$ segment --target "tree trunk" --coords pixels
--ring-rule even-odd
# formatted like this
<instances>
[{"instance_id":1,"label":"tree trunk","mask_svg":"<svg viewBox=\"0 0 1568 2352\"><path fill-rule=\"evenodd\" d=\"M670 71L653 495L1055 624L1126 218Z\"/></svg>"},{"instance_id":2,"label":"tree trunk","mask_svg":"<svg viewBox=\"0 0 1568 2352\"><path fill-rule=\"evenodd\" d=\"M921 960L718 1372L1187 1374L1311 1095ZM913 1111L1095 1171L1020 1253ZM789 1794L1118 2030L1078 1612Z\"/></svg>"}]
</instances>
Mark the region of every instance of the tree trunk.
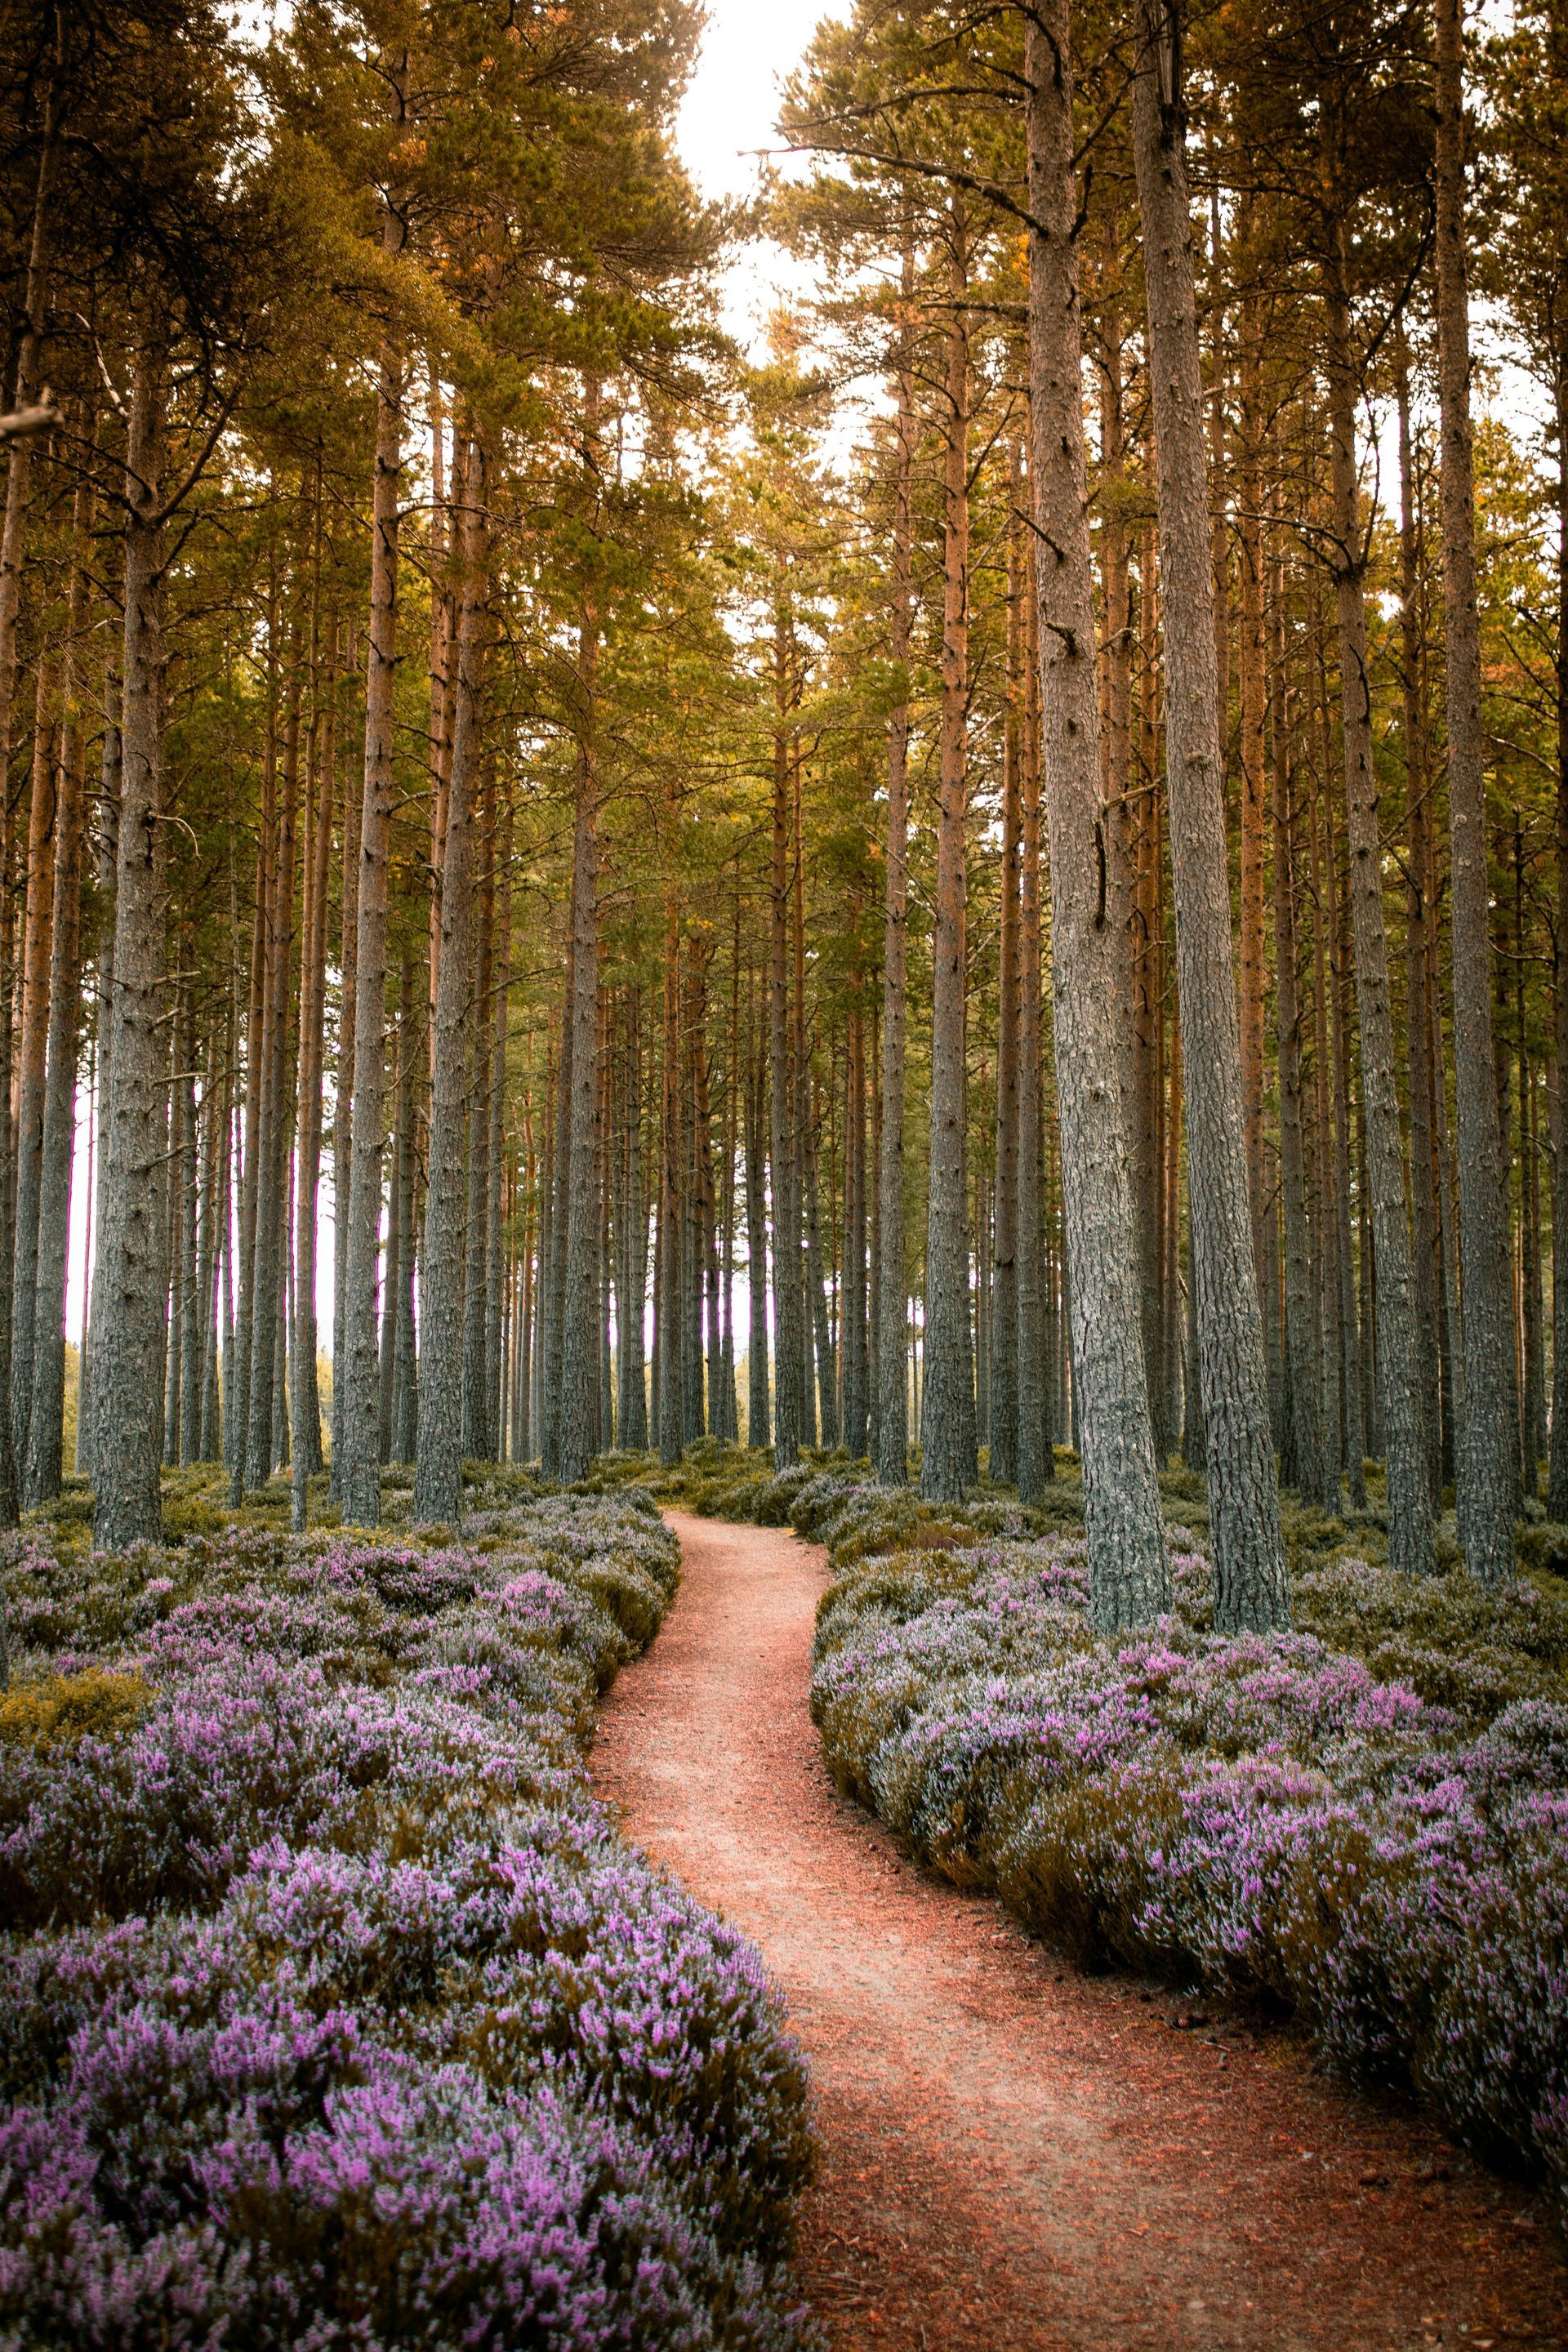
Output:
<instances>
[{"instance_id":1,"label":"tree trunk","mask_svg":"<svg viewBox=\"0 0 1568 2352\"><path fill-rule=\"evenodd\" d=\"M921 1491L928 1501L959 1501L975 1478L966 1160L965 973L969 657L969 436L971 388L967 302L969 237L962 206L952 204L947 227L949 320L942 415L943 455L942 534L943 593L937 875L932 931L932 1006L928 1204L925 1276L926 1349Z\"/></svg>"},{"instance_id":2,"label":"tree trunk","mask_svg":"<svg viewBox=\"0 0 1568 2352\"><path fill-rule=\"evenodd\" d=\"M579 636L579 690L582 709L573 861L572 919L574 929L573 1036L564 1319L562 1355L562 1480L569 1485L584 1475L594 1457L598 1381L598 1254L596 1172L598 939L597 767L593 732L597 624L585 617Z\"/></svg>"},{"instance_id":3,"label":"tree trunk","mask_svg":"<svg viewBox=\"0 0 1568 2352\"><path fill-rule=\"evenodd\" d=\"M1276 1008L1286 1290L1285 1330L1292 1480L1307 1503L1338 1510L1337 1469L1329 1497L1322 1436L1321 1322L1311 1265L1301 1114L1300 1023L1289 726L1281 682L1276 732L1274 786L1274 917L1276 956Z\"/></svg>"},{"instance_id":4,"label":"tree trunk","mask_svg":"<svg viewBox=\"0 0 1568 2352\"><path fill-rule=\"evenodd\" d=\"M994 1242L989 1395L989 1471L993 1482L1012 1484L1016 1481L1018 1392L1017 1244L1019 1131L1019 989L1020 969L1018 884L1021 844L1021 771L1024 747L1023 667L1024 557L1022 541L1020 452L1015 443L1009 467L1008 598L1006 633L1006 707L1004 740L1004 805L1000 913Z\"/></svg>"},{"instance_id":5,"label":"tree trunk","mask_svg":"<svg viewBox=\"0 0 1568 2352\"><path fill-rule=\"evenodd\" d=\"M512 816L510 805L500 827L492 967L493 1008L490 1023L489 1127L485 1236L487 1318L485 1338L485 1412L489 1455L500 1459L504 1450L502 1381L503 1350L502 1316L506 1285L506 1244L503 1192L506 1154L505 1115L510 977L510 940Z\"/></svg>"},{"instance_id":6,"label":"tree trunk","mask_svg":"<svg viewBox=\"0 0 1568 2352\"><path fill-rule=\"evenodd\" d=\"M266 940L262 1087L249 1395L248 1484L257 1489L266 1486L278 1457L280 1431L275 1410L279 1322L287 1262L289 1121L287 1076L293 935L295 835L300 773L301 674L297 635L290 634L282 774Z\"/></svg>"},{"instance_id":7,"label":"tree trunk","mask_svg":"<svg viewBox=\"0 0 1568 2352\"><path fill-rule=\"evenodd\" d=\"M1439 1304L1440 1234L1437 1216L1433 1102L1438 1074L1433 1067L1428 1005L1433 976L1436 931L1416 537L1407 355L1402 333L1396 342L1400 493L1401 603L1403 733L1410 851L1410 876L1406 923L1407 950L1406 1038L1409 1072L1410 1139L1413 1212L1413 1268L1417 1370L1420 1382L1432 1508L1441 1507L1442 1471L1440 1368L1443 1352Z\"/></svg>"},{"instance_id":8,"label":"tree trunk","mask_svg":"<svg viewBox=\"0 0 1568 2352\"><path fill-rule=\"evenodd\" d=\"M1274 1264L1265 1249L1266 1180L1264 1123L1264 1008L1265 845L1268 793L1265 750L1268 683L1263 530L1262 525L1265 418L1262 304L1256 291L1244 299L1241 341L1241 469L1238 526L1240 590L1238 653L1240 738L1239 914L1238 985L1242 1097L1254 1257L1260 1285L1272 1290ZM1289 925L1295 953L1294 910ZM1276 940L1280 911L1276 902Z\"/></svg>"},{"instance_id":9,"label":"tree trunk","mask_svg":"<svg viewBox=\"0 0 1568 2352\"><path fill-rule=\"evenodd\" d=\"M73 524L78 560L73 570L63 687L56 818L51 943L34 1329L34 1375L23 1467L25 1500L34 1507L58 1496L61 1486L67 1265L75 1119L78 1027L80 1005L79 919L85 813L82 681L93 493L85 483L77 491Z\"/></svg>"},{"instance_id":10,"label":"tree trunk","mask_svg":"<svg viewBox=\"0 0 1568 2352\"><path fill-rule=\"evenodd\" d=\"M1436 249L1451 877L1451 926L1465 1398L1457 1479L1459 1535L1470 1570L1483 1584L1497 1585L1514 1574L1513 1525L1519 1488L1517 1391L1511 1337L1507 1194L1495 1087L1479 612L1477 603L1464 182L1461 0L1435 0L1436 47Z\"/></svg>"},{"instance_id":11,"label":"tree trunk","mask_svg":"<svg viewBox=\"0 0 1568 2352\"><path fill-rule=\"evenodd\" d=\"M1288 1622L1289 1612L1247 1185L1224 811L1206 463L1177 34L1160 0L1142 0L1142 53L1133 91L1133 135L1147 291L1165 646L1167 765L1177 938L1178 992L1186 1069L1187 1139L1218 1629L1268 1630Z\"/></svg>"},{"instance_id":12,"label":"tree trunk","mask_svg":"<svg viewBox=\"0 0 1568 2352\"><path fill-rule=\"evenodd\" d=\"M487 760L484 784L477 793L470 779L470 866L478 864L475 950L468 982L470 1010L467 1043L468 1075L467 1103L466 1202L463 1247L462 1392L462 1451L465 1458L485 1458L491 1451L485 1418L485 1349L487 1318L488 1255L485 1244L489 1183L495 896L493 772ZM482 858L477 858L473 839L476 815L483 844Z\"/></svg>"},{"instance_id":13,"label":"tree trunk","mask_svg":"<svg viewBox=\"0 0 1568 2352\"><path fill-rule=\"evenodd\" d=\"M394 773L399 519L404 374L401 355L389 341L382 350L377 387L377 425L372 518L371 616L367 669L364 778L358 857L354 1051L351 1155L344 1276L343 1346L334 1376L342 1385L339 1488L344 1524L374 1527L380 1517L379 1363L376 1293L383 1201L385 994L389 836ZM383 242L390 254L401 249L402 227L388 207Z\"/></svg>"},{"instance_id":14,"label":"tree trunk","mask_svg":"<svg viewBox=\"0 0 1568 2352\"><path fill-rule=\"evenodd\" d=\"M874 1437L876 1475L885 1486L907 1482L909 1427L904 1229L904 1146L907 988L909 665L911 619L912 467L915 432L912 336L913 259L907 237L903 247L898 367L889 651L898 679L897 697L888 722L880 1134L879 1163L879 1350Z\"/></svg>"},{"instance_id":15,"label":"tree trunk","mask_svg":"<svg viewBox=\"0 0 1568 2352\"><path fill-rule=\"evenodd\" d=\"M10 1395L12 1443L18 1477L25 1477L34 1382L33 1342L35 1325L54 892L56 767L55 748L57 669L52 649L46 648L37 665L25 883L26 890L19 1041L16 1069L16 1191Z\"/></svg>"},{"instance_id":16,"label":"tree trunk","mask_svg":"<svg viewBox=\"0 0 1568 2352\"><path fill-rule=\"evenodd\" d=\"M1042 995L1041 769L1039 605L1034 588L1034 558L1025 539L1024 724L1020 748L1019 995L1017 1226L1017 1486L1021 1502L1037 1502L1056 1475L1054 1439L1058 1423L1055 1402L1055 1318L1047 1265L1042 1073L1045 1049ZM1026 529L1030 520L1026 505L1020 519ZM1019 493L1026 500L1033 493L1026 484Z\"/></svg>"},{"instance_id":17,"label":"tree trunk","mask_svg":"<svg viewBox=\"0 0 1568 2352\"><path fill-rule=\"evenodd\" d=\"M1558 355L1554 386L1558 451L1557 507L1559 542L1557 638L1555 670L1556 761L1555 824L1556 909L1552 983L1553 1030L1556 1073L1552 1144L1552 1304L1553 1355L1549 1473L1548 1514L1555 1522L1568 1521L1568 349Z\"/></svg>"},{"instance_id":18,"label":"tree trunk","mask_svg":"<svg viewBox=\"0 0 1568 2352\"><path fill-rule=\"evenodd\" d=\"M333 1375L330 1495L340 1501L342 1458L342 1427L347 1355L346 1287L348 1255L347 1223L352 1185L353 1081L356 1059L358 918L363 793L350 776L344 778L341 838L340 1014L333 1116L332 1182L334 1233L333 1283Z\"/></svg>"},{"instance_id":19,"label":"tree trunk","mask_svg":"<svg viewBox=\"0 0 1568 2352\"><path fill-rule=\"evenodd\" d=\"M767 1063L752 1021L753 1047L749 1066L744 1132L747 1224L749 1318L747 1446L765 1449L770 1444L770 1395L767 1310L768 1290L765 1126Z\"/></svg>"},{"instance_id":20,"label":"tree trunk","mask_svg":"<svg viewBox=\"0 0 1568 2352\"><path fill-rule=\"evenodd\" d=\"M164 1138L163 1008L164 1000L162 814L165 523L161 509L166 371L162 353L145 345L138 354L127 443L121 792L110 1034L113 1082L103 1171L102 1311L98 1338L94 1441L95 1547L108 1551L162 1538L158 1428L165 1279L162 1169Z\"/></svg>"},{"instance_id":21,"label":"tree trunk","mask_svg":"<svg viewBox=\"0 0 1568 2352\"><path fill-rule=\"evenodd\" d=\"M1049 839L1055 1046L1065 1220L1073 1274L1073 1364L1079 1414L1092 1622L1103 1633L1151 1622L1169 1606L1170 1592L1142 1352L1136 1249L1115 1010L1125 950L1108 921L1087 476L1081 393L1081 320L1074 242L1077 215L1069 29L1067 0L1049 0L1027 27L1029 249L1030 415L1042 750ZM1025 1068L1038 1067L1026 1030L1021 1041ZM1021 1187L1020 1221L1028 1216L1027 1186Z\"/></svg>"},{"instance_id":22,"label":"tree trunk","mask_svg":"<svg viewBox=\"0 0 1568 2352\"><path fill-rule=\"evenodd\" d=\"M770 1168L772 1198L774 1364L773 1451L775 1469L783 1471L797 1460L805 1415L802 1390L803 1328L799 1212L794 1186L795 1146L790 1057L788 974L790 895L790 742L786 722L791 693L791 634L782 604L774 628L774 720L772 830L770 1014Z\"/></svg>"},{"instance_id":23,"label":"tree trunk","mask_svg":"<svg viewBox=\"0 0 1568 2352\"><path fill-rule=\"evenodd\" d=\"M1356 480L1353 367L1340 222L1335 221L1327 290L1331 457L1335 530L1332 559L1338 629L1343 750L1350 853L1350 890L1371 1211L1378 1277L1379 1358L1386 1461L1390 1566L1404 1573L1429 1573L1434 1562L1430 1478L1416 1349L1417 1341L1383 899L1383 854L1373 740L1363 584L1366 560Z\"/></svg>"},{"instance_id":24,"label":"tree trunk","mask_svg":"<svg viewBox=\"0 0 1568 2352\"><path fill-rule=\"evenodd\" d=\"M485 598L488 579L484 470L478 445L470 444L464 499L460 607L455 650L455 709L441 887L440 938L429 1121L428 1172L421 1267L421 1318L414 1515L416 1521L459 1526L462 1502L464 1247L467 1208L465 1148L469 1076L468 1038L473 1008L473 803L481 751Z\"/></svg>"}]
</instances>

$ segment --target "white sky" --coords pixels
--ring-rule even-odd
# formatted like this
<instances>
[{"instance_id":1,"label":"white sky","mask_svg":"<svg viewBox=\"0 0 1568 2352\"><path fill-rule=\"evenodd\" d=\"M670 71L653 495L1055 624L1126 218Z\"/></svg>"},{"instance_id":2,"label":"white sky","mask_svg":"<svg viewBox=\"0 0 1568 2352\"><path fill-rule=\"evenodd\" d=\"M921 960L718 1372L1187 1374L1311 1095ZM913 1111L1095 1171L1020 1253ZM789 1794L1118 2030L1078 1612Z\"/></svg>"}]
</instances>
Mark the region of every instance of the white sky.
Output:
<instances>
[{"instance_id":1,"label":"white sky","mask_svg":"<svg viewBox=\"0 0 1568 2352\"><path fill-rule=\"evenodd\" d=\"M699 65L678 119L678 140L682 157L702 191L709 198L744 198L757 192L761 165L757 151L773 147L780 83L801 57L819 21L836 12L823 0L708 0L708 23ZM769 243L750 247L726 275L724 310L726 327L751 349L781 294L804 282L787 257Z\"/></svg>"}]
</instances>

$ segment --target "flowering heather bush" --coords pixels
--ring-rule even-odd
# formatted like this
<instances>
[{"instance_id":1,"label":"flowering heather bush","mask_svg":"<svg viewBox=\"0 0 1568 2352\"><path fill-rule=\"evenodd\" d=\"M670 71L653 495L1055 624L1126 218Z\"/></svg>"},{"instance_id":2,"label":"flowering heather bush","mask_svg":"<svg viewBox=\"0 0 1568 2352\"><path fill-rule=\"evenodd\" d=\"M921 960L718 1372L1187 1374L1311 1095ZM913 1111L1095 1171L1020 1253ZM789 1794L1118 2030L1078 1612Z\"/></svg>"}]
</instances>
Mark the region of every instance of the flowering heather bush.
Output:
<instances>
[{"instance_id":1,"label":"flowering heather bush","mask_svg":"<svg viewBox=\"0 0 1568 2352\"><path fill-rule=\"evenodd\" d=\"M1298 1580L1299 1632L1225 1639L1214 1634L1208 1564L1173 1531L1175 1612L1147 1636L1112 1647L1088 1631L1082 1539L1005 1540L850 1559L822 1601L812 1703L835 1778L882 1814L917 1853L959 1881L994 1890L1030 1924L1089 1961L1115 1958L1180 1980L1273 2000L1302 2015L1340 2072L1411 2090L1479 2153L1542 2172L1568 2200L1568 1605L1530 1583L1494 1598L1459 1571L1415 1582L1368 1566L1334 1562Z\"/></svg>"},{"instance_id":2,"label":"flowering heather bush","mask_svg":"<svg viewBox=\"0 0 1568 2352\"><path fill-rule=\"evenodd\" d=\"M805 2339L784 2270L790 2204L810 2165L802 2070L753 1952L625 1848L588 1794L583 1766L595 1693L655 1630L676 1584L679 1551L645 1497L543 1498L500 1489L460 1547L237 1531L122 1558L61 1563L38 1543L13 1546L5 1571L20 1667L0 1723L0 2346L454 2346L789 2347Z\"/></svg>"}]
</instances>

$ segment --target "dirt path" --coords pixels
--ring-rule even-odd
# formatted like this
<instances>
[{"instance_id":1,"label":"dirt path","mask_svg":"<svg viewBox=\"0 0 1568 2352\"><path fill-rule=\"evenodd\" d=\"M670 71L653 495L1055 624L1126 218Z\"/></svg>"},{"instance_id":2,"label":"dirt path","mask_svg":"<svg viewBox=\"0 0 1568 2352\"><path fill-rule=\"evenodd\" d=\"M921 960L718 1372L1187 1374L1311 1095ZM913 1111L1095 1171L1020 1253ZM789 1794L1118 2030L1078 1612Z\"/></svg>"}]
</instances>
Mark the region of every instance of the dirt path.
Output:
<instances>
[{"instance_id":1,"label":"dirt path","mask_svg":"<svg viewBox=\"0 0 1568 2352\"><path fill-rule=\"evenodd\" d=\"M622 1677L605 1709L594 1775L639 1844L754 1937L784 1990L812 2064L826 2163L805 2215L802 2268L833 2347L1070 2352L1245 2347L1285 2352L1402 2352L1421 2346L1568 2346L1568 2275L1540 2208L1478 2171L1419 2123L1332 2091L1284 2036L1257 2037L1201 2018L1145 1986L1068 1973L989 1901L964 1896L901 1859L889 1835L831 1789L806 1708L809 1642L824 1555L784 1533L671 1516L686 1557L681 1593L653 1651Z\"/></svg>"}]
</instances>

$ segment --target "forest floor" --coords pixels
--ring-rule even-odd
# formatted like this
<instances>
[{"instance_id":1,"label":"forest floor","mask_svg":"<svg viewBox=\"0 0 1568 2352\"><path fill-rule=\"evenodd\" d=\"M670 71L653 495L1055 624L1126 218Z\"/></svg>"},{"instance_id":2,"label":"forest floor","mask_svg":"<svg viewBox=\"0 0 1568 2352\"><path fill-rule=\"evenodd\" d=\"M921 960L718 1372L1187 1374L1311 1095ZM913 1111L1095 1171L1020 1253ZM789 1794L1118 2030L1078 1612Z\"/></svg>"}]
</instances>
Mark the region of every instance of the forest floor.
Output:
<instances>
[{"instance_id":1,"label":"forest floor","mask_svg":"<svg viewBox=\"0 0 1568 2352\"><path fill-rule=\"evenodd\" d=\"M826 1556L785 1532L668 1515L684 1547L684 1582L657 1643L619 1677L603 1709L593 1776L636 1843L753 1938L784 1996L812 2068L825 2165L804 2213L800 2268L833 2352L1143 2352L1143 2347L1265 2347L1276 2352L1403 2352L1417 2347L1568 2347L1568 2272L1542 2206L1483 2171L1404 2109L1343 2093L1316 2074L1301 2041L1124 1976L1090 1978L1068 1969L987 1898L968 1895L909 1862L880 1825L832 1788L806 1707L811 1634Z\"/></svg>"}]
</instances>

